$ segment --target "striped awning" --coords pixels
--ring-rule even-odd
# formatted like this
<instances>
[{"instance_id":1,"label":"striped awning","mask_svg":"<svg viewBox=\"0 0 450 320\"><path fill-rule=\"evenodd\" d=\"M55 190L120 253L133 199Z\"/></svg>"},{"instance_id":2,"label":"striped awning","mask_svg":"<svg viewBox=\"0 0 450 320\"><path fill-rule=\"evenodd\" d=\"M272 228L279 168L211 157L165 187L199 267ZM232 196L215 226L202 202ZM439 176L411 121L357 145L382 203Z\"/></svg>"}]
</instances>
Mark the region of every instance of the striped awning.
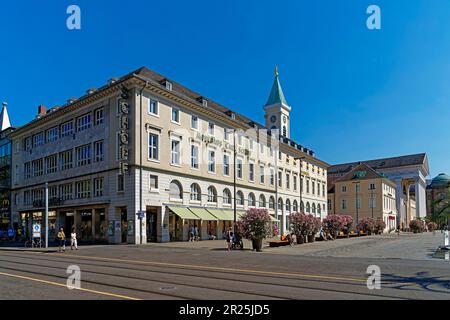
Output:
<instances>
[{"instance_id":1,"label":"striped awning","mask_svg":"<svg viewBox=\"0 0 450 320\"><path fill-rule=\"evenodd\" d=\"M230 210L214 209L207 208L207 210L219 220L222 221L234 221L234 211ZM239 215L237 215L237 220L239 220Z\"/></svg>"},{"instance_id":2,"label":"striped awning","mask_svg":"<svg viewBox=\"0 0 450 320\"><path fill-rule=\"evenodd\" d=\"M201 219L186 207L169 206L168 208L174 213L181 218L185 220L201 220Z\"/></svg>"},{"instance_id":3,"label":"striped awning","mask_svg":"<svg viewBox=\"0 0 450 320\"><path fill-rule=\"evenodd\" d=\"M189 207L189 210L194 214L204 221L218 221L218 219L207 210L204 208Z\"/></svg>"}]
</instances>

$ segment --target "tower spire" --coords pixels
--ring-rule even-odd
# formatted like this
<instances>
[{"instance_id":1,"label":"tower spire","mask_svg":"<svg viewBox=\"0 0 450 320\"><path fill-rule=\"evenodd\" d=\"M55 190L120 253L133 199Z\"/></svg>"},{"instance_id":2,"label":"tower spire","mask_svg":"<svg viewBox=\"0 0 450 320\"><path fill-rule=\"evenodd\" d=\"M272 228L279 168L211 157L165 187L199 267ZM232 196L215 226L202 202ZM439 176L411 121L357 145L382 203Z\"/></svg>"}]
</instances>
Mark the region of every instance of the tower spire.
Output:
<instances>
[{"instance_id":1,"label":"tower spire","mask_svg":"<svg viewBox=\"0 0 450 320\"><path fill-rule=\"evenodd\" d=\"M0 131L6 130L7 129L11 127L11 126L8 113L7 110L7 104L8 103L4 102L2 104L2 109L0 115Z\"/></svg>"}]
</instances>

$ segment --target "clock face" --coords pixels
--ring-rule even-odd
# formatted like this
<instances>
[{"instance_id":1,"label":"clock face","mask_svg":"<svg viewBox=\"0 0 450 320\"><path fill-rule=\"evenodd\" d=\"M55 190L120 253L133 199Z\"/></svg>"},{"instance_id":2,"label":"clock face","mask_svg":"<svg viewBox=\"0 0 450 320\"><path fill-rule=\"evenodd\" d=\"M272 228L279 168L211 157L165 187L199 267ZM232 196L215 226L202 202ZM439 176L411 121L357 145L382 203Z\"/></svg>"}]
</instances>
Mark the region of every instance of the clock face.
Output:
<instances>
[{"instance_id":1,"label":"clock face","mask_svg":"<svg viewBox=\"0 0 450 320\"><path fill-rule=\"evenodd\" d=\"M283 123L286 123L287 122L287 118L285 115L283 118Z\"/></svg>"},{"instance_id":2,"label":"clock face","mask_svg":"<svg viewBox=\"0 0 450 320\"><path fill-rule=\"evenodd\" d=\"M277 119L277 118L274 114L273 117L272 115L270 119L272 123L275 123Z\"/></svg>"}]
</instances>

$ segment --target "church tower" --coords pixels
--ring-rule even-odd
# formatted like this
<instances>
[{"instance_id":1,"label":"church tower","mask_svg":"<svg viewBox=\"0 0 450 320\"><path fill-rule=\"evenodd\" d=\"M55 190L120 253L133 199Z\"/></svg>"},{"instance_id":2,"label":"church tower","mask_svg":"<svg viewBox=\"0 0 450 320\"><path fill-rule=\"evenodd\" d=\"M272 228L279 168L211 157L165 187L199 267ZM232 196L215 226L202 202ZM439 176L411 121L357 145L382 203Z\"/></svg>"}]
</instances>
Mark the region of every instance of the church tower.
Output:
<instances>
[{"instance_id":1,"label":"church tower","mask_svg":"<svg viewBox=\"0 0 450 320\"><path fill-rule=\"evenodd\" d=\"M11 126L8 113L7 110L7 104L8 103L4 102L2 104L2 109L0 115L0 132L5 130L11 127Z\"/></svg>"},{"instance_id":2,"label":"church tower","mask_svg":"<svg viewBox=\"0 0 450 320\"><path fill-rule=\"evenodd\" d=\"M265 106L264 105L265 115L266 127L271 130L279 130L280 135L285 137L290 138L290 117L291 107L287 103L280 83L279 78L278 68L276 66L275 71L275 78L270 94L269 98Z\"/></svg>"}]
</instances>

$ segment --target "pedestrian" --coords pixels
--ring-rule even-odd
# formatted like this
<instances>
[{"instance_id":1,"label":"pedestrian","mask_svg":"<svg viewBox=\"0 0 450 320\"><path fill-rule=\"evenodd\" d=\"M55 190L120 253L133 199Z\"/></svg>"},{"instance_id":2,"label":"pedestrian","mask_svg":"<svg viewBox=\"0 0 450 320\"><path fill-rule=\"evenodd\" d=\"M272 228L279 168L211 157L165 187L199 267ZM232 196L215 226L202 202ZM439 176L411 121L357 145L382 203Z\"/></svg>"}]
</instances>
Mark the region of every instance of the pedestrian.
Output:
<instances>
[{"instance_id":1,"label":"pedestrian","mask_svg":"<svg viewBox=\"0 0 450 320\"><path fill-rule=\"evenodd\" d=\"M190 227L189 236L189 240L190 242L194 241L194 227L192 226Z\"/></svg>"},{"instance_id":2,"label":"pedestrian","mask_svg":"<svg viewBox=\"0 0 450 320\"><path fill-rule=\"evenodd\" d=\"M226 233L226 238L228 251L231 251L233 239L234 234L233 236L232 228L230 226L229 229Z\"/></svg>"},{"instance_id":3,"label":"pedestrian","mask_svg":"<svg viewBox=\"0 0 450 320\"><path fill-rule=\"evenodd\" d=\"M59 232L58 232L57 236L59 243L59 247L58 252L64 251L65 253L65 245L66 237L64 231L65 230L61 227Z\"/></svg>"},{"instance_id":4,"label":"pedestrian","mask_svg":"<svg viewBox=\"0 0 450 320\"><path fill-rule=\"evenodd\" d=\"M199 241L199 231L197 225L195 225L194 230L194 237L195 241Z\"/></svg>"},{"instance_id":5,"label":"pedestrian","mask_svg":"<svg viewBox=\"0 0 450 320\"><path fill-rule=\"evenodd\" d=\"M77 241L77 235L74 227L73 229L72 229L71 238L71 250L73 250L74 246L76 250L78 250Z\"/></svg>"}]
</instances>

